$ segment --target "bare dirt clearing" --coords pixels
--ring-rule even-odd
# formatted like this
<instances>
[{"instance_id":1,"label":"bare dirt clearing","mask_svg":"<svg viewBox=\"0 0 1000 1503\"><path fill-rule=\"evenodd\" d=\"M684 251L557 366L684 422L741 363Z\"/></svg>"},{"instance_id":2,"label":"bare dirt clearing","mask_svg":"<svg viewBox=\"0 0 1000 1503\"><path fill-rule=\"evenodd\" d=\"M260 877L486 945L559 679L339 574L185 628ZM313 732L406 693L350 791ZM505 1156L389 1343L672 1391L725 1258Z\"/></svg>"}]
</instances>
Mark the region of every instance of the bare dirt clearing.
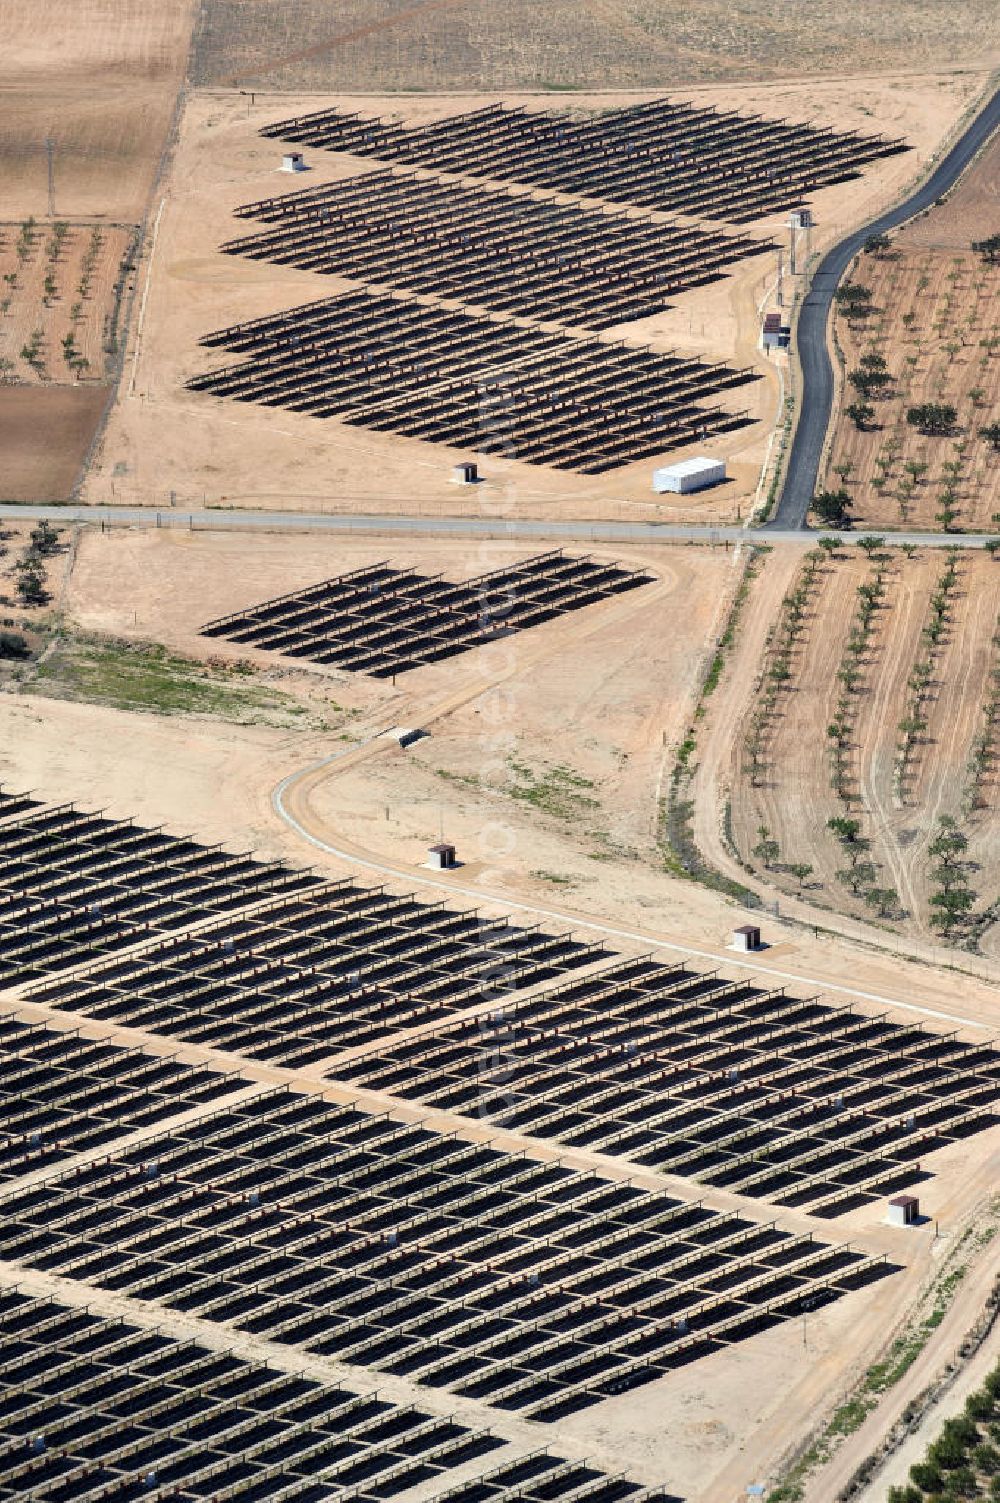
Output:
<instances>
[{"instance_id":1,"label":"bare dirt clearing","mask_svg":"<svg viewBox=\"0 0 1000 1503\"><path fill-rule=\"evenodd\" d=\"M335 12L315 0L211 0L203 9L196 39L194 77L199 84L213 84L237 74L243 82L285 89L420 90L453 86L457 80L481 88L657 87L671 73L698 80L784 77L794 71L823 74L850 68L884 70L978 61L986 64L1000 52L1000 33L994 8L985 0L969 0L946 11L926 0L902 0L891 7L794 3L779 7L760 0L741 5L738 15L723 14L715 0L633 0L613 5L597 0L571 6L561 0L542 9L524 0L500 8L483 0L388 7L383 0L350 0Z\"/></svg>"},{"instance_id":2,"label":"bare dirt clearing","mask_svg":"<svg viewBox=\"0 0 1000 1503\"><path fill-rule=\"evenodd\" d=\"M3 456L1 488L5 499L36 503L67 500L90 447L97 424L109 398L106 389L87 386L16 387L0 385L0 450Z\"/></svg>"}]
</instances>

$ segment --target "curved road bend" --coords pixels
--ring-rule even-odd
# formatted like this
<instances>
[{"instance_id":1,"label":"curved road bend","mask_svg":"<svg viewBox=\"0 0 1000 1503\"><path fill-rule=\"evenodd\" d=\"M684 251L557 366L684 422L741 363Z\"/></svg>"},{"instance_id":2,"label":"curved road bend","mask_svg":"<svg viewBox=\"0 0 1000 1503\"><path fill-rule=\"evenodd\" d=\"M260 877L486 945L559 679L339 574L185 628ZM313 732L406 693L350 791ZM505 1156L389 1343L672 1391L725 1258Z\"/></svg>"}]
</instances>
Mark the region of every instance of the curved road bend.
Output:
<instances>
[{"instance_id":1,"label":"curved road bend","mask_svg":"<svg viewBox=\"0 0 1000 1503\"><path fill-rule=\"evenodd\" d=\"M833 403L834 378L827 340L827 330L833 296L848 265L870 235L887 232L930 206L953 185L1000 124L1000 87L920 188L902 203L844 238L825 255L813 278L800 311L796 339L802 374L802 398L783 490L772 520L766 526L777 531L806 528L806 514L815 490Z\"/></svg>"},{"instance_id":2,"label":"curved road bend","mask_svg":"<svg viewBox=\"0 0 1000 1503\"><path fill-rule=\"evenodd\" d=\"M369 850L336 845L308 828L288 804L297 785L392 733L375 733L357 745L330 755L287 774L271 791L272 810L296 835L315 848L349 865L355 874L359 868L406 884L443 891L453 900L464 898L480 903L488 902L503 909L566 925L574 931L585 930L614 942L640 943L646 948L666 951L767 976L828 993L835 993L981 1031L991 1031L991 1025L976 1019L809 976L803 972L787 972L759 962L741 961L737 957L673 942L647 931L631 930L578 913L531 902L516 900L508 894L449 879L437 878L401 862L394 862Z\"/></svg>"},{"instance_id":3,"label":"curved road bend","mask_svg":"<svg viewBox=\"0 0 1000 1503\"><path fill-rule=\"evenodd\" d=\"M314 531L392 537L421 536L486 538L503 542L562 543L679 543L728 544L745 543L805 545L813 535L798 524L782 529L773 522L756 529L643 522L581 522L526 519L502 522L480 517L360 515L233 509L210 509L191 512L135 506L18 505L0 503L0 517L88 523L213 531ZM887 543L896 546L982 548L995 534L891 532L885 534ZM856 543L865 532L836 534L844 544Z\"/></svg>"}]
</instances>

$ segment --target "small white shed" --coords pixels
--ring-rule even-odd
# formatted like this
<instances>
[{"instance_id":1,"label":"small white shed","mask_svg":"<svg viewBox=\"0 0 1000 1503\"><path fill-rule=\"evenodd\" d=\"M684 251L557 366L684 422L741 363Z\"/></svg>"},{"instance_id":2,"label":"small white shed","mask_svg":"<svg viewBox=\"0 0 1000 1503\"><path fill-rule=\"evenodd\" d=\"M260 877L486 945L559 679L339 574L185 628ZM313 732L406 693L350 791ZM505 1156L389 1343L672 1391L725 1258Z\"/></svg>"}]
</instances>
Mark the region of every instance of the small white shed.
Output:
<instances>
[{"instance_id":1,"label":"small white shed","mask_svg":"<svg viewBox=\"0 0 1000 1503\"><path fill-rule=\"evenodd\" d=\"M754 952L761 948L761 934L758 926L747 924L733 930L731 943L729 948L744 953Z\"/></svg>"},{"instance_id":2,"label":"small white shed","mask_svg":"<svg viewBox=\"0 0 1000 1503\"><path fill-rule=\"evenodd\" d=\"M726 466L724 460L705 457L696 457L653 471L653 491L657 493L671 492L676 493L688 493L721 483L726 479Z\"/></svg>"},{"instance_id":3,"label":"small white shed","mask_svg":"<svg viewBox=\"0 0 1000 1503\"><path fill-rule=\"evenodd\" d=\"M456 866L456 849L454 845L446 842L441 842L429 847L429 858L427 865L433 869L440 870L450 870Z\"/></svg>"},{"instance_id":4,"label":"small white shed","mask_svg":"<svg viewBox=\"0 0 1000 1503\"><path fill-rule=\"evenodd\" d=\"M919 1198L908 1194L903 1194L888 1200L888 1219L890 1224L897 1226L908 1226L920 1223Z\"/></svg>"},{"instance_id":5,"label":"small white shed","mask_svg":"<svg viewBox=\"0 0 1000 1503\"><path fill-rule=\"evenodd\" d=\"M282 161L281 171L293 173L307 171L302 152L292 151L284 154Z\"/></svg>"}]
</instances>

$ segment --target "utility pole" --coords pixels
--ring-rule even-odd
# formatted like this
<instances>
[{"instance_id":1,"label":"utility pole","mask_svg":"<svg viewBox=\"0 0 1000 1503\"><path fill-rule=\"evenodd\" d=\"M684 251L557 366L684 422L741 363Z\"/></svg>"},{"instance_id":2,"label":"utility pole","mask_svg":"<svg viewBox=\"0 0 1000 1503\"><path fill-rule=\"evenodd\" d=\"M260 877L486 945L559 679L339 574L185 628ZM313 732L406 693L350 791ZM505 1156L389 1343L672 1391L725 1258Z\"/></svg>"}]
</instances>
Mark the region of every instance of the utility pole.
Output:
<instances>
[{"instance_id":1,"label":"utility pole","mask_svg":"<svg viewBox=\"0 0 1000 1503\"><path fill-rule=\"evenodd\" d=\"M55 216L54 181L54 139L50 136L46 136L44 143L47 157L48 217L53 220Z\"/></svg>"}]
</instances>

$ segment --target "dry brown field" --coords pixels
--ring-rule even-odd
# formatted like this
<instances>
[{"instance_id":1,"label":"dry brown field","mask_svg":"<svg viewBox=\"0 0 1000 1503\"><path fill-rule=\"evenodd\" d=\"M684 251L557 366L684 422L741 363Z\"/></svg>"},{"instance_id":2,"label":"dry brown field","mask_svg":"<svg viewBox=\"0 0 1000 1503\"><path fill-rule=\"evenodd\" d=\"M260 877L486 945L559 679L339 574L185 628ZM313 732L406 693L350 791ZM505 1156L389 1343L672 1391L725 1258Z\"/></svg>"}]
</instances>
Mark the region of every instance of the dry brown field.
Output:
<instances>
[{"instance_id":1,"label":"dry brown field","mask_svg":"<svg viewBox=\"0 0 1000 1503\"><path fill-rule=\"evenodd\" d=\"M56 213L66 219L96 216L127 223L139 223L160 161L185 69L193 10L192 0L167 0L153 5L141 0L84 0L68 6L56 0L9 0L4 9L4 45L0 59L0 219L43 218L47 211L46 136L53 138Z\"/></svg>"},{"instance_id":2,"label":"dry brown field","mask_svg":"<svg viewBox=\"0 0 1000 1503\"><path fill-rule=\"evenodd\" d=\"M990 0L970 0L945 8L931 0L898 0L890 6L798 0L778 6L766 0L749 0L733 12L714 0L590 0L572 5L563 0L541 6L531 0L513 0L502 7L485 0L347 0L333 12L319 0L212 0L203 6L196 39L193 73L196 83L214 85L236 76L242 83L291 90L363 91L493 89L665 88L676 75L692 81L773 79L796 75L938 67L964 63L988 64L1000 54L1000 24Z\"/></svg>"},{"instance_id":3,"label":"dry brown field","mask_svg":"<svg viewBox=\"0 0 1000 1503\"><path fill-rule=\"evenodd\" d=\"M997 817L1000 719L1000 598L997 565L980 555L959 555L936 641L927 635L935 614L931 603L949 566L949 555L925 552L908 557L894 548L870 561L860 551L818 562L805 588L798 632L788 634L789 609L776 621L733 744L729 819L732 841L741 859L779 889L800 894L815 905L869 918L925 939L931 934L934 859L929 850L943 817L953 819L968 841L969 885L978 896L972 914L981 915L996 901L1000 871L1000 821ZM867 588L880 574L883 593L872 614L870 630L852 655L848 643L861 632L859 588ZM857 819L866 850L848 849L827 826L831 818ZM986 952L997 954L998 928L985 916L972 929ZM808 557L786 589L786 600L803 585ZM864 896L872 889L894 889L883 905ZM782 868L801 864L812 868L802 882ZM841 739L843 779L835 777L835 745ZM853 656L857 670L853 686L841 679ZM845 876L859 860L860 881L850 884ZM774 840L778 850L754 852L763 840ZM959 929L954 940L962 943L970 933Z\"/></svg>"},{"instance_id":4,"label":"dry brown field","mask_svg":"<svg viewBox=\"0 0 1000 1503\"><path fill-rule=\"evenodd\" d=\"M0 386L0 452L3 456L0 489L4 500L40 503L65 500L69 496L90 447L98 423L108 401L108 390L94 386Z\"/></svg>"},{"instance_id":5,"label":"dry brown field","mask_svg":"<svg viewBox=\"0 0 1000 1503\"><path fill-rule=\"evenodd\" d=\"M224 361L197 342L214 329L344 291L344 280L220 253L219 245L248 229L232 212L242 203L289 189L277 143L258 137L259 127L283 115L329 106L330 97L239 96L207 90L189 99L155 236L139 276L145 314L132 332L125 382L85 490L87 500L164 500L171 489L180 503L319 510L459 512L472 506L488 515L541 515L582 519L635 515L666 520L734 520L752 506L780 395L779 368L758 352L758 308L776 279L774 251L737 265L732 276L684 295L662 315L609 330L606 337L755 366L765 379L735 394L757 421L706 446L729 460L733 483L697 498L652 497L652 458L596 478L515 462L482 466L486 482L470 497L450 485L451 465L465 452L288 411L185 391L184 382ZM860 178L816 194L817 248L912 182L979 92L981 75L843 81L773 86L764 99L759 88L686 89L682 98L905 137L914 150L879 163ZM373 169L374 164L328 152L309 152L309 187ZM471 95L445 100L406 100L407 120L427 120L489 103L488 97ZM354 99L351 107L376 114L399 108L397 101ZM781 214L753 226L762 239L783 234ZM606 103L609 96L580 96L582 105ZM530 108L552 105L533 96L522 100Z\"/></svg>"},{"instance_id":6,"label":"dry brown field","mask_svg":"<svg viewBox=\"0 0 1000 1503\"><path fill-rule=\"evenodd\" d=\"M106 405L106 393L43 390L37 374L20 359L20 351L39 330L47 380L58 381L69 374L59 342L74 323L76 348L89 363L88 378L104 372L107 322L115 309L114 287L126 245L143 217L166 144L185 70L193 15L192 0L168 0L155 6L139 0L85 0L69 6L50 0L12 0L4 7L4 43L0 61L0 272L19 276L17 288L1 282L0 349L5 378L30 382L24 393L0 392L0 422L4 437L3 495L22 501L66 500L78 479ZM56 267L57 294L45 306L43 246L56 221L73 224ZM87 295L79 300L72 290L94 226L103 236ZM15 250L21 224L31 216L39 226L38 252L19 270ZM46 138L51 138L55 216L49 217ZM81 318L71 321L69 310L82 300Z\"/></svg>"},{"instance_id":7,"label":"dry brown field","mask_svg":"<svg viewBox=\"0 0 1000 1503\"><path fill-rule=\"evenodd\" d=\"M947 250L966 250L970 241L994 232L1000 212L1000 144L995 137L969 168L946 200L908 223L895 236L897 244L904 248L925 247Z\"/></svg>"},{"instance_id":8,"label":"dry brown field","mask_svg":"<svg viewBox=\"0 0 1000 1503\"><path fill-rule=\"evenodd\" d=\"M862 254L850 276L871 292L872 315L857 320L836 314L836 334L847 373L867 354L881 354L894 381L887 397L874 401L874 424L860 432L843 409L838 413L826 481L833 488L845 484L853 503L853 523L867 528L990 531L1000 504L1000 453L980 435L983 427L1000 421L1000 268L970 250L971 242L994 233L1000 221L1000 141L993 141L952 196L900 232L887 255ZM905 420L910 406L939 401L955 407L958 417L954 434L943 437L924 436ZM841 409L856 396L845 382Z\"/></svg>"}]
</instances>

